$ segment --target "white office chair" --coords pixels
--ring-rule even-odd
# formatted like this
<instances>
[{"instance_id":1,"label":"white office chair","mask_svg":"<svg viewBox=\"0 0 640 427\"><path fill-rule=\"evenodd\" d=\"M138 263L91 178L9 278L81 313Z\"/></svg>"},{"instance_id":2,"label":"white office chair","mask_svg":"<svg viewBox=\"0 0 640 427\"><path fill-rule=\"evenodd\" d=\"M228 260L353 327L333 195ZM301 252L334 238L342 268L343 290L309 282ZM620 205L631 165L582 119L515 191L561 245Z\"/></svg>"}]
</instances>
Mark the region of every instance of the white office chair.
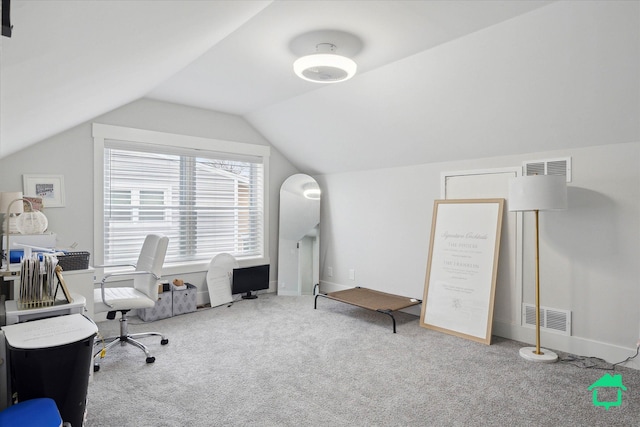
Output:
<instances>
[{"instance_id":1,"label":"white office chair","mask_svg":"<svg viewBox=\"0 0 640 427\"><path fill-rule=\"evenodd\" d=\"M168 340L163 334L155 332L137 333L131 335L128 331L127 314L129 310L149 308L153 307L158 299L158 279L160 278L169 239L165 236L150 234L145 239L137 263L129 266L135 267L134 271L108 274L102 279L100 289L94 289L94 313L107 312L107 319L114 320L117 311L121 311L120 328L120 335L96 341L98 349L94 356L94 371L99 371L99 360L105 356L105 352L119 343L123 346L131 344L145 351L147 363L153 363L156 358L151 356L146 346L141 343L136 339L151 336L160 336L162 345L168 344ZM133 287L105 287L105 283L110 279L124 276L132 276L133 282ZM99 266L103 267L119 267L117 266Z\"/></svg>"}]
</instances>

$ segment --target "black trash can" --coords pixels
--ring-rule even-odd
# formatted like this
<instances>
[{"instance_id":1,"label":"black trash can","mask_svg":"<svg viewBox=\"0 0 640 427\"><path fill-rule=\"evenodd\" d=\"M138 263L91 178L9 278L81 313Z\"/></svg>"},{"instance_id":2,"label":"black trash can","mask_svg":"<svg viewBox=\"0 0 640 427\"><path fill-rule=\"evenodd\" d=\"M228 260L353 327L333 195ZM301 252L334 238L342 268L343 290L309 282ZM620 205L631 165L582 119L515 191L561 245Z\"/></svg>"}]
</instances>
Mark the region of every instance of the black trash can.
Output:
<instances>
[{"instance_id":1,"label":"black trash can","mask_svg":"<svg viewBox=\"0 0 640 427\"><path fill-rule=\"evenodd\" d=\"M68 422L74 427L83 426L85 415L88 384L92 362L93 344L97 329L96 324L79 313L6 326L2 328L6 336L11 391L19 403L33 398L49 397L55 401L63 421Z\"/></svg>"}]
</instances>

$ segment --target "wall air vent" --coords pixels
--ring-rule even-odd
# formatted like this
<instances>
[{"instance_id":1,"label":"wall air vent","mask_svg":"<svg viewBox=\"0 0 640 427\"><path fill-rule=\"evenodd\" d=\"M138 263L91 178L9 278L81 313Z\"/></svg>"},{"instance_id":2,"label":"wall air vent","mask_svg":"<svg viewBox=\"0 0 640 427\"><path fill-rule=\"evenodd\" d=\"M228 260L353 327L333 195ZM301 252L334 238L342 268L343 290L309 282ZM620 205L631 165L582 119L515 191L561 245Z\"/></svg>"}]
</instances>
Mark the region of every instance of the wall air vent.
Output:
<instances>
[{"instance_id":1,"label":"wall air vent","mask_svg":"<svg viewBox=\"0 0 640 427\"><path fill-rule=\"evenodd\" d=\"M536 175L556 175L565 176L567 182L571 182L571 157L567 157L565 158L560 158L543 160L529 161L523 162L523 172L525 176Z\"/></svg>"},{"instance_id":2,"label":"wall air vent","mask_svg":"<svg viewBox=\"0 0 640 427\"><path fill-rule=\"evenodd\" d=\"M540 322L541 330L547 331L569 336L571 335L571 311L550 308L540 306ZM535 328L536 323L535 310L535 305L523 303L522 320L522 325L526 327Z\"/></svg>"}]
</instances>

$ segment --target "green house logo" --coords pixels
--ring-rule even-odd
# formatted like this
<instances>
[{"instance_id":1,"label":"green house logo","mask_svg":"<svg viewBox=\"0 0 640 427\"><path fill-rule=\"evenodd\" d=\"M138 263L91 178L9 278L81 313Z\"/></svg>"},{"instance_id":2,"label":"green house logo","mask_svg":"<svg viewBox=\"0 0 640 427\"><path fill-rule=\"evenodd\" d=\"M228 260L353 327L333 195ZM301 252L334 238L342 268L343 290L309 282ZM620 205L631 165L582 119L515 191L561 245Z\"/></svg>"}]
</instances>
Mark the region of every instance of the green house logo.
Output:
<instances>
[{"instance_id":1,"label":"green house logo","mask_svg":"<svg viewBox=\"0 0 640 427\"><path fill-rule=\"evenodd\" d=\"M596 406L604 406L607 411L612 406L620 406L622 402L622 391L626 391L627 389L622 382L622 375L618 374L612 375L607 373L587 388L592 391L593 405ZM606 401L602 402L598 400L598 390L602 388L617 388L617 401Z\"/></svg>"}]
</instances>

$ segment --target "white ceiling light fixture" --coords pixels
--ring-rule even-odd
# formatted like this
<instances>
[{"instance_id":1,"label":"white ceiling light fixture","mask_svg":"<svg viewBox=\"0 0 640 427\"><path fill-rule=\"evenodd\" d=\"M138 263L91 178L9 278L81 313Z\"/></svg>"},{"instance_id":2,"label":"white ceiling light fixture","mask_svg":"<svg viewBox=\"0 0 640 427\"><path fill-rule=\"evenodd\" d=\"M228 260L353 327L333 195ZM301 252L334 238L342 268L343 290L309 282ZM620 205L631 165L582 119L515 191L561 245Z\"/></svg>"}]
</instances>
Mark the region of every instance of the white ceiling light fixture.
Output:
<instances>
[{"instance_id":1,"label":"white ceiling light fixture","mask_svg":"<svg viewBox=\"0 0 640 427\"><path fill-rule=\"evenodd\" d=\"M335 54L336 46L330 43L319 43L316 47L316 53L304 56L295 61L293 65L295 74L305 80L318 83L335 83L345 81L354 76L357 70L357 64L351 59L345 56Z\"/></svg>"},{"instance_id":2,"label":"white ceiling light fixture","mask_svg":"<svg viewBox=\"0 0 640 427\"><path fill-rule=\"evenodd\" d=\"M318 188L308 188L310 189L305 189L303 192L304 197L308 199L315 200L320 200L321 196L321 190Z\"/></svg>"},{"instance_id":3,"label":"white ceiling light fixture","mask_svg":"<svg viewBox=\"0 0 640 427\"><path fill-rule=\"evenodd\" d=\"M294 62L293 67L295 74L304 80L316 83L336 83L346 81L354 76L358 68L356 63L352 58L362 49L362 43L358 37L346 32L335 30L319 30L303 34L293 39L290 45L291 51L299 58Z\"/></svg>"}]
</instances>

